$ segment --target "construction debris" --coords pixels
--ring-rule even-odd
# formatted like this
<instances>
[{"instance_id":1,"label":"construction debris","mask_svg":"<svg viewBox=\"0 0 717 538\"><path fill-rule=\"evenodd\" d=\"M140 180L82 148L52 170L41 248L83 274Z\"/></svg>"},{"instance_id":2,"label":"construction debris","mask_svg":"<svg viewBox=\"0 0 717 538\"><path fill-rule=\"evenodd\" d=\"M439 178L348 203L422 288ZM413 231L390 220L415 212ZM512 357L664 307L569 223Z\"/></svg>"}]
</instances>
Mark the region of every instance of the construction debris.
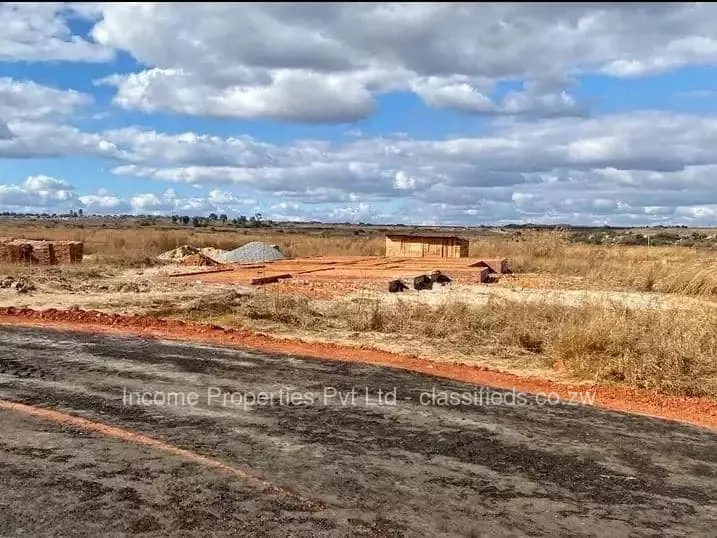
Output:
<instances>
[{"instance_id":1,"label":"construction debris","mask_svg":"<svg viewBox=\"0 0 717 538\"><path fill-rule=\"evenodd\" d=\"M371 256L318 256L310 258L296 258L263 262L225 265L227 271L207 268L199 280L205 283L241 284L249 285L252 279L263 277L269 274L292 274L297 283L301 280L313 282L335 282L341 286L362 282L367 285L378 286L385 290L388 282L397 279L403 279L410 288L414 287L410 279L415 275L425 275L431 280L435 279L438 284L447 283L449 277L452 283L463 284L490 283L503 275L492 274L490 268L477 265L484 262L481 258L448 258L438 261L434 259L386 258ZM190 275L177 275L173 278L182 279ZM439 277L434 271L439 271L444 276Z\"/></svg>"},{"instance_id":2,"label":"construction debris","mask_svg":"<svg viewBox=\"0 0 717 538\"><path fill-rule=\"evenodd\" d=\"M278 282L283 279L292 278L292 275L288 273L283 274L269 275L253 278L250 282L251 285L257 285L274 283Z\"/></svg>"},{"instance_id":3,"label":"construction debris","mask_svg":"<svg viewBox=\"0 0 717 538\"><path fill-rule=\"evenodd\" d=\"M503 258L498 259L481 259L472 264L471 267L485 267L489 268L492 273L501 274L506 274L510 273L508 266L507 260Z\"/></svg>"},{"instance_id":4,"label":"construction debris","mask_svg":"<svg viewBox=\"0 0 717 538\"><path fill-rule=\"evenodd\" d=\"M451 278L439 270L433 270L430 275L432 282L444 285L453 281Z\"/></svg>"},{"instance_id":5,"label":"construction debris","mask_svg":"<svg viewBox=\"0 0 717 538\"><path fill-rule=\"evenodd\" d=\"M32 291L36 289L34 284L30 280L23 278L16 279L13 277L9 276L0 280L0 288L7 289L15 289L19 293L26 293Z\"/></svg>"},{"instance_id":6,"label":"construction debris","mask_svg":"<svg viewBox=\"0 0 717 538\"><path fill-rule=\"evenodd\" d=\"M493 281L493 277L496 273L493 273L489 267L478 267L478 276L477 281L481 283L487 283Z\"/></svg>"},{"instance_id":7,"label":"construction debris","mask_svg":"<svg viewBox=\"0 0 717 538\"><path fill-rule=\"evenodd\" d=\"M246 244L238 248L218 256L217 262L226 263L238 263L242 264L251 263L257 263L284 259L285 257L281 252L277 245L271 245L263 242L255 241Z\"/></svg>"},{"instance_id":8,"label":"construction debris","mask_svg":"<svg viewBox=\"0 0 717 538\"><path fill-rule=\"evenodd\" d=\"M421 275L416 276L412 279L413 285L413 289L418 291L423 290L431 290L433 286L433 282L430 276L424 274Z\"/></svg>"},{"instance_id":9,"label":"construction debris","mask_svg":"<svg viewBox=\"0 0 717 538\"><path fill-rule=\"evenodd\" d=\"M388 286L388 291L391 293L402 292L410 288L401 280L397 279L389 281Z\"/></svg>"},{"instance_id":10,"label":"construction debris","mask_svg":"<svg viewBox=\"0 0 717 538\"><path fill-rule=\"evenodd\" d=\"M147 282L126 282L120 284L116 287L116 291L123 293L145 293L151 290Z\"/></svg>"}]
</instances>

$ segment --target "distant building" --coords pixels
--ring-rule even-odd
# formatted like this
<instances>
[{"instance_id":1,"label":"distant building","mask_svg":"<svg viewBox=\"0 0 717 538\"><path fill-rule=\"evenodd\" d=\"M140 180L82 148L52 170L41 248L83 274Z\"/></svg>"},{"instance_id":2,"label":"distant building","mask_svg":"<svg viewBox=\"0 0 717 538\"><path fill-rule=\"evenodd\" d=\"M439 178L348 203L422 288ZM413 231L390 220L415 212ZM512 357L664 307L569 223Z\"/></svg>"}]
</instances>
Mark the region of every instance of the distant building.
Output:
<instances>
[{"instance_id":1,"label":"distant building","mask_svg":"<svg viewBox=\"0 0 717 538\"><path fill-rule=\"evenodd\" d=\"M422 257L451 258L468 257L469 241L454 235L437 233L428 233L424 234L414 233L407 233L403 234L387 234L386 239L386 257Z\"/></svg>"}]
</instances>

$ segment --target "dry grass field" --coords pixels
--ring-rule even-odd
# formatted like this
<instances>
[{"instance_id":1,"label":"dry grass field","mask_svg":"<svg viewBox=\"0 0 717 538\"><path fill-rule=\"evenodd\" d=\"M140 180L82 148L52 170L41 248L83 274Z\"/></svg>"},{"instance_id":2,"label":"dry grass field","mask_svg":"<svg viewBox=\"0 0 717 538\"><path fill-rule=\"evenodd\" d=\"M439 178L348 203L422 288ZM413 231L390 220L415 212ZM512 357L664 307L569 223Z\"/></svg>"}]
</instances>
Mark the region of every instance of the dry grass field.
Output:
<instances>
[{"instance_id":1,"label":"dry grass field","mask_svg":"<svg viewBox=\"0 0 717 538\"><path fill-rule=\"evenodd\" d=\"M523 232L519 234L491 233L473 234L469 232L463 235L471 240L469 256L507 257L515 273L532 273L550 277L579 277L581 287L592 289L620 289L651 292L675 293L701 297L717 296L717 251L685 247L657 247L577 244L568 241L565 234L554 232ZM306 233L299 230L267 229L217 230L201 228L158 229L150 227L70 227L32 223L5 223L2 227L2 235L36 239L77 240L85 242L85 254L94 255L100 261L119 266L138 266L149 263L158 254L184 244L230 249L250 241L258 240L279 245L288 256L295 257L338 255L380 256L384 251L384 240L381 234Z\"/></svg>"},{"instance_id":2,"label":"dry grass field","mask_svg":"<svg viewBox=\"0 0 717 538\"><path fill-rule=\"evenodd\" d=\"M551 369L558 365L576 379L625 384L635 387L658 390L668 394L717 396L717 310L710 309L670 311L607 306L588 303L575 307L545 303L494 301L485 306L474 306L456 301L435 306L407 301L388 306L378 301L333 301L327 304L302 297L269 293L263 293L235 301L192 304L189 308L167 304L154 311L157 315L269 332L286 332L315 335L331 341L331 334L348 335L355 343L370 346L372 342L384 340L375 335L392 335L398 341L412 342L413 349L428 342L434 351L449 348L453 351L440 359L477 358L491 354L495 360L481 361L491 366L534 370Z\"/></svg>"},{"instance_id":3,"label":"dry grass field","mask_svg":"<svg viewBox=\"0 0 717 538\"><path fill-rule=\"evenodd\" d=\"M517 234L468 232L463 235L471 240L469 256L507 257L515 273L531 273L551 277L578 277L581 287L593 289L620 289L651 292L675 293L707 298L717 295L717 251L685 247L658 247L576 244L567 240L566 234L554 232L524 232ZM250 241L259 240L278 245L290 257L342 255L380 256L384 251L384 240L381 234L306 233L299 230L270 229L216 230L201 228L158 229L150 227L67 227L60 225L40 225L36 223L5 223L0 234L33 239L79 240L85 242L85 252L100 261L119 266L138 266L149 263L158 254L184 244L230 249Z\"/></svg>"},{"instance_id":4,"label":"dry grass field","mask_svg":"<svg viewBox=\"0 0 717 538\"><path fill-rule=\"evenodd\" d=\"M470 256L506 257L516 275L500 285L664 293L703 299L701 306L679 309L649 309L587 302L575 307L546 301L529 303L494 300L480 307L455 300L434 305L406 302L387 304L374 299L321 301L299 296L275 293L270 285L252 296L231 296L225 301L197 298L191 302L158 301L145 312L255 329L319 335L330 340L332 334L354 334L363 342L371 342L371 335L393 335L433 342L458 350L465 358L495 350L497 357L514 354L532 361L535 367L549 370L558 365L576 379L625 384L675 394L717 396L717 310L711 304L717 297L717 261L712 250L683 247L608 246L573 243L562 233L523 232L519 234L478 231L461 235L471 238ZM48 281L47 273L64 282L90 282L120 275L127 268L149 267L159 253L183 244L230 249L254 239L276 244L289 256L344 255L382 255L384 242L381 233L304 232L294 229L213 230L209 229L133 227L129 228L41 226L23 222L3 226L1 235L32 238L84 240L88 259L78 267L54 268L3 266L0 272Z\"/></svg>"}]
</instances>

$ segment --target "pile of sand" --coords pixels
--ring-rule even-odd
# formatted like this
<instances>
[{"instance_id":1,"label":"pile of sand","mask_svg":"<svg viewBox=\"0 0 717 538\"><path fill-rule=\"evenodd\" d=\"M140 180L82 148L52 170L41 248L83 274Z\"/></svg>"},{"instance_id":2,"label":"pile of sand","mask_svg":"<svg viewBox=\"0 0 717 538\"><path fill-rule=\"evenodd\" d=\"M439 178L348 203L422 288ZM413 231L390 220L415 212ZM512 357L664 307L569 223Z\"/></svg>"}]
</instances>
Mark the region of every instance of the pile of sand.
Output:
<instances>
[{"instance_id":1,"label":"pile of sand","mask_svg":"<svg viewBox=\"0 0 717 538\"><path fill-rule=\"evenodd\" d=\"M220 256L224 255L227 251L225 250L213 247L205 247L200 249L201 254L210 258L213 260L217 261Z\"/></svg>"},{"instance_id":2,"label":"pile of sand","mask_svg":"<svg viewBox=\"0 0 717 538\"><path fill-rule=\"evenodd\" d=\"M173 249L165 252L156 257L157 259L163 261L177 261L188 256L193 255L199 253L199 249L190 245L183 245Z\"/></svg>"},{"instance_id":3,"label":"pile of sand","mask_svg":"<svg viewBox=\"0 0 717 538\"><path fill-rule=\"evenodd\" d=\"M221 249L210 247L199 248L191 245L183 245L163 253L156 257L161 261L179 262L183 265L202 265L207 266L212 265L216 265L219 258L227 252Z\"/></svg>"},{"instance_id":4,"label":"pile of sand","mask_svg":"<svg viewBox=\"0 0 717 538\"><path fill-rule=\"evenodd\" d=\"M205 255L200 252L198 253L189 255L182 258L178 260L178 264L184 266L193 266L206 267L222 265L220 263Z\"/></svg>"}]
</instances>

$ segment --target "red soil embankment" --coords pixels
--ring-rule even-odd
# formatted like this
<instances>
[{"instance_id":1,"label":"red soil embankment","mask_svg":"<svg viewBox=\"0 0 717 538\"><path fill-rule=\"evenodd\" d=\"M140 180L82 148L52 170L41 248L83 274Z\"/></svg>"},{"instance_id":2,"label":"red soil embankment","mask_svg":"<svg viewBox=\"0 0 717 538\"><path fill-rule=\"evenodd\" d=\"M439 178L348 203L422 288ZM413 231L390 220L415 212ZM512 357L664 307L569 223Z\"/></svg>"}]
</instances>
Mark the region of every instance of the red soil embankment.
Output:
<instances>
[{"instance_id":1,"label":"red soil embankment","mask_svg":"<svg viewBox=\"0 0 717 538\"><path fill-rule=\"evenodd\" d=\"M666 395L651 391L621 387L564 383L538 378L524 377L471 365L436 362L382 351L323 343L312 343L294 339L281 339L244 330L228 329L214 325L159 319L142 316L127 316L75 309L71 310L37 310L9 307L0 309L0 324L44 327L98 333L108 333L191 341L254 349L274 353L279 353L400 368L450 379L533 394L557 394L562 401L569 401L577 394L592 393L594 405L606 409L641 414L693 424L717 430L717 401L703 397L685 397Z\"/></svg>"}]
</instances>

